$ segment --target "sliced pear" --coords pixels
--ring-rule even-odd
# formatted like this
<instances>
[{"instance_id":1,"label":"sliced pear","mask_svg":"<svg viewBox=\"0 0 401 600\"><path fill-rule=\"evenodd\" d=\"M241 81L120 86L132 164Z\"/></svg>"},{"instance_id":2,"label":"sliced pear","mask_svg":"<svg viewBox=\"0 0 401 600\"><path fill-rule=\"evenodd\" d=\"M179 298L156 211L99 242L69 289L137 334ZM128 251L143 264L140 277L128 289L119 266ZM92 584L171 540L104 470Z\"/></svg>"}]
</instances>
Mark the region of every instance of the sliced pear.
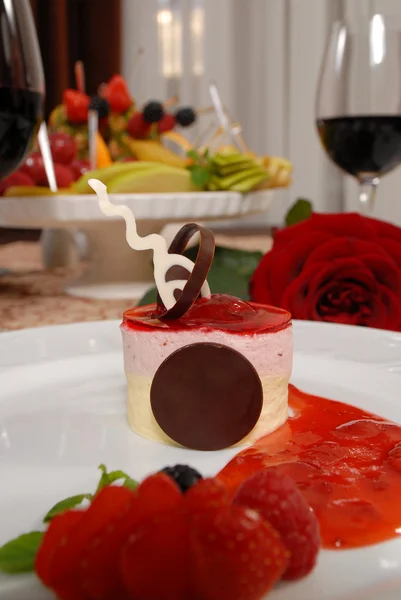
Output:
<instances>
[{"instance_id":1,"label":"sliced pear","mask_svg":"<svg viewBox=\"0 0 401 600\"><path fill-rule=\"evenodd\" d=\"M160 164L158 170L154 169L141 172L121 174L109 182L108 189L109 193L163 193L186 192L197 191L192 183L190 173L186 170L166 168Z\"/></svg>"},{"instance_id":2,"label":"sliced pear","mask_svg":"<svg viewBox=\"0 0 401 600\"><path fill-rule=\"evenodd\" d=\"M221 189L229 190L230 189L234 189L235 186L240 183L255 178L259 180L259 182L263 181L267 176L266 172L262 170L257 167L242 171L219 179Z\"/></svg>"},{"instance_id":3,"label":"sliced pear","mask_svg":"<svg viewBox=\"0 0 401 600\"><path fill-rule=\"evenodd\" d=\"M267 178L267 174L260 173L238 182L230 188L233 191L238 191L242 193L247 193L254 189L255 187Z\"/></svg>"}]
</instances>

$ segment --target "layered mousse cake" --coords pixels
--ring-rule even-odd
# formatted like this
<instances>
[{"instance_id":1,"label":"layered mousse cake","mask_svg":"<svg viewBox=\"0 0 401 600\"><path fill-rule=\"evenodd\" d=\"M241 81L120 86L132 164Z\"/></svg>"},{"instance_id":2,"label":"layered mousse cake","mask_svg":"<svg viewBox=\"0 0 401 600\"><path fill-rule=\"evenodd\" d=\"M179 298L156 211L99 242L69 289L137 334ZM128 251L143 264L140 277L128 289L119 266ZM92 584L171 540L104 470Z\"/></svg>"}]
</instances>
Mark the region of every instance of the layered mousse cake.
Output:
<instances>
[{"instance_id":1,"label":"layered mousse cake","mask_svg":"<svg viewBox=\"0 0 401 600\"><path fill-rule=\"evenodd\" d=\"M135 432L148 439L198 450L211 451L251 442L279 428L288 419L288 386L291 374L293 353L291 315L279 308L247 302L225 294L210 294L207 277L214 255L215 243L212 231L193 223L181 227L168 249L164 237L154 234L142 238L137 233L135 217L128 207L111 203L105 185L91 178L88 183L96 191L102 212L108 216L120 216L125 218L127 243L135 250L153 250L154 273L157 293L157 303L125 311L121 326L128 393L127 408L129 424ZM182 254L194 234L199 235L199 248L195 263Z\"/></svg>"},{"instance_id":2,"label":"layered mousse cake","mask_svg":"<svg viewBox=\"0 0 401 600\"><path fill-rule=\"evenodd\" d=\"M183 398L170 398L166 388L164 402L178 413L171 416L178 420L186 404L191 413L191 397L199 390L203 396L204 410L210 412L210 445L220 446L218 428L225 428L224 420L229 421L231 411L237 410L237 423L235 427L238 439L227 439L228 443L250 442L277 429L286 421L288 414L288 387L292 366L292 328L289 313L276 308L244 302L232 296L216 294L207 299L200 297L181 318L171 321L158 319L159 309L156 304L132 309L125 312L121 327L123 339L124 362L128 391L128 420L133 430L146 438L167 443L174 443L158 424L152 409L152 394L158 384L157 377L160 368L173 354L177 356L176 368L166 369L160 385L172 389L172 394L182 394ZM185 424L189 435L193 436L191 429L196 429L199 417L195 412L185 416L191 421ZM218 357L219 347L231 349L238 354ZM262 404L252 401L251 396L257 397L262 394ZM213 344L214 354L209 356L209 344ZM203 445L200 439L196 439L196 446ZM256 424L247 432L256 416ZM188 361L184 356L184 352L189 352ZM181 350L181 360L176 352ZM186 445L193 445L188 438ZM239 364L233 364L235 356ZM163 394L163 388L156 393ZM242 422L244 429L238 426Z\"/></svg>"}]
</instances>

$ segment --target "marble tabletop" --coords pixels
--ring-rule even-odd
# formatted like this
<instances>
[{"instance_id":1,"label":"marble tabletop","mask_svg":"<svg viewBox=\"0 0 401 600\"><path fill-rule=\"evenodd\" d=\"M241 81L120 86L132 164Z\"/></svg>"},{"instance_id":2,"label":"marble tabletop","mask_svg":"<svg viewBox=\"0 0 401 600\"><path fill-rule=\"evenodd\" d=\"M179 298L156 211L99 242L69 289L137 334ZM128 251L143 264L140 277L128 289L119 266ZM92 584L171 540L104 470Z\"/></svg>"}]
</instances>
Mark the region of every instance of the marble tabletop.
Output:
<instances>
[{"instance_id":1,"label":"marble tabletop","mask_svg":"<svg viewBox=\"0 0 401 600\"><path fill-rule=\"evenodd\" d=\"M0 330L15 330L24 328L78 322L111 319L119 319L124 311L133 305L132 300L125 299L117 300L99 300L75 297L66 295L63 290L67 282L76 279L80 268L63 268L47 271L43 267L40 244L36 242L16 242L0 246ZM216 244L245 249L267 251L271 245L271 238L267 235L224 235L216 235Z\"/></svg>"}]
</instances>

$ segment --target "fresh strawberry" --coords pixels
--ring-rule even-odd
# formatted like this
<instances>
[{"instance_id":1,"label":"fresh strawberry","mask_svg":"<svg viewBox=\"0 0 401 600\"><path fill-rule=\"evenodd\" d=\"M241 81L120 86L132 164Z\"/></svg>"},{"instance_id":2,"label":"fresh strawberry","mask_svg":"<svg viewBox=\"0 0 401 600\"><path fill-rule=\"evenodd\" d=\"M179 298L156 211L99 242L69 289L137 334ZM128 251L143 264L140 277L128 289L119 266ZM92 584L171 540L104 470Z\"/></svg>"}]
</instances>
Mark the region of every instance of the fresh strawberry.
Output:
<instances>
[{"instance_id":1,"label":"fresh strawberry","mask_svg":"<svg viewBox=\"0 0 401 600\"><path fill-rule=\"evenodd\" d=\"M193 516L207 509L228 506L230 502L230 497L226 488L220 481L215 478L206 478L201 480L192 487L186 492L184 502L189 513Z\"/></svg>"},{"instance_id":2,"label":"fresh strawberry","mask_svg":"<svg viewBox=\"0 0 401 600\"><path fill-rule=\"evenodd\" d=\"M320 546L319 526L315 515L292 479L274 468L270 468L257 473L243 483L239 489L234 499L234 504L257 510L280 534L285 545L290 553L290 559L283 577L285 579L298 579L308 574L314 567Z\"/></svg>"},{"instance_id":3,"label":"fresh strawberry","mask_svg":"<svg viewBox=\"0 0 401 600\"><path fill-rule=\"evenodd\" d=\"M87 122L90 99L87 95L83 93L76 90L70 89L66 89L63 94L63 104L65 105L68 119L71 123L85 123Z\"/></svg>"},{"instance_id":4,"label":"fresh strawberry","mask_svg":"<svg viewBox=\"0 0 401 600\"><path fill-rule=\"evenodd\" d=\"M50 523L35 558L35 570L38 576L45 585L50 585L50 574L49 567L54 553L59 544L65 543L71 530L79 523L85 513L84 511L74 510L69 510L54 517Z\"/></svg>"},{"instance_id":5,"label":"fresh strawberry","mask_svg":"<svg viewBox=\"0 0 401 600\"><path fill-rule=\"evenodd\" d=\"M159 133L163 133L171 130L175 128L176 123L176 119L174 115L167 113L165 113L163 117L162 117L160 121L158 121L157 125Z\"/></svg>"},{"instance_id":6,"label":"fresh strawberry","mask_svg":"<svg viewBox=\"0 0 401 600\"><path fill-rule=\"evenodd\" d=\"M79 523L72 529L63 544L59 544L56 548L49 567L49 580L50 586L62 600L86 598L88 597L83 591L81 583L79 567L82 559L83 552L97 535L108 528L114 527L114 523L130 508L133 500L134 492L124 487L109 486L102 489L95 497Z\"/></svg>"},{"instance_id":7,"label":"fresh strawberry","mask_svg":"<svg viewBox=\"0 0 401 600\"><path fill-rule=\"evenodd\" d=\"M108 527L100 532L89 544L82 557L80 568L80 575L83 587L88 595L93 600L114 600L114 598L124 598L124 589L120 573L120 552L122 547L136 527L157 514L161 514L179 505L182 501L182 495L178 487L166 474L155 474L144 480L134 494L133 501L130 507L119 520L114 523L114 527Z\"/></svg>"},{"instance_id":8,"label":"fresh strawberry","mask_svg":"<svg viewBox=\"0 0 401 600\"><path fill-rule=\"evenodd\" d=\"M130 136L137 139L141 139L146 138L149 134L152 126L144 121L143 114L142 112L135 112L129 121L127 127L127 131Z\"/></svg>"},{"instance_id":9,"label":"fresh strawberry","mask_svg":"<svg viewBox=\"0 0 401 600\"><path fill-rule=\"evenodd\" d=\"M192 597L190 583L189 527L185 512L181 506L157 515L136 529L122 550L121 570L125 587L130 594L132 598L143 600L187 600Z\"/></svg>"},{"instance_id":10,"label":"fresh strawberry","mask_svg":"<svg viewBox=\"0 0 401 600\"><path fill-rule=\"evenodd\" d=\"M123 113L127 111L132 106L132 99L127 85L124 79L121 75L114 75L103 89L101 94L108 102L112 112Z\"/></svg>"},{"instance_id":11,"label":"fresh strawberry","mask_svg":"<svg viewBox=\"0 0 401 600\"><path fill-rule=\"evenodd\" d=\"M282 575L287 565L288 553L279 535L273 527L256 512L243 507L232 506L206 510L197 520L191 523L190 538L191 545L193 586L196 591L195 597L204 600L260 600L272 588Z\"/></svg>"}]
</instances>

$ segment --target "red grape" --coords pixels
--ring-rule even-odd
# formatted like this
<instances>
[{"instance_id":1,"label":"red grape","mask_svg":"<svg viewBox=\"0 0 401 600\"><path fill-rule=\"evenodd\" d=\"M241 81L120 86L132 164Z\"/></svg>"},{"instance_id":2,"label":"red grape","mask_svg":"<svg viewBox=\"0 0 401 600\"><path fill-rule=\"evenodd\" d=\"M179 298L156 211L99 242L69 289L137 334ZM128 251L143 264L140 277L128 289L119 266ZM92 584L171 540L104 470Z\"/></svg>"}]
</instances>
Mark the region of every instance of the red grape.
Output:
<instances>
[{"instance_id":1,"label":"red grape","mask_svg":"<svg viewBox=\"0 0 401 600\"><path fill-rule=\"evenodd\" d=\"M59 188L65 188L70 186L74 182L75 178L72 170L68 167L64 165L55 163L54 168L57 184ZM37 185L42 186L48 186L48 182L46 174L43 167L43 172L41 177L39 181L37 181Z\"/></svg>"},{"instance_id":2,"label":"red grape","mask_svg":"<svg viewBox=\"0 0 401 600\"><path fill-rule=\"evenodd\" d=\"M74 175L75 180L81 177L86 171L90 170L90 163L88 160L84 160L74 159L69 166Z\"/></svg>"},{"instance_id":3,"label":"red grape","mask_svg":"<svg viewBox=\"0 0 401 600\"><path fill-rule=\"evenodd\" d=\"M35 183L39 185L39 181L43 178L43 174L45 173L43 160L41 154L38 152L34 152L29 155L21 166L19 170L31 177Z\"/></svg>"},{"instance_id":4,"label":"red grape","mask_svg":"<svg viewBox=\"0 0 401 600\"><path fill-rule=\"evenodd\" d=\"M31 177L22 171L19 170L14 172L10 175L0 181L0 196L2 196L7 188L14 186L33 186L36 184Z\"/></svg>"},{"instance_id":5,"label":"red grape","mask_svg":"<svg viewBox=\"0 0 401 600\"><path fill-rule=\"evenodd\" d=\"M60 133L54 132L49 135L51 151L54 162L65 165L69 165L75 157L77 153L77 147L74 139L69 135L65 133Z\"/></svg>"}]
</instances>

